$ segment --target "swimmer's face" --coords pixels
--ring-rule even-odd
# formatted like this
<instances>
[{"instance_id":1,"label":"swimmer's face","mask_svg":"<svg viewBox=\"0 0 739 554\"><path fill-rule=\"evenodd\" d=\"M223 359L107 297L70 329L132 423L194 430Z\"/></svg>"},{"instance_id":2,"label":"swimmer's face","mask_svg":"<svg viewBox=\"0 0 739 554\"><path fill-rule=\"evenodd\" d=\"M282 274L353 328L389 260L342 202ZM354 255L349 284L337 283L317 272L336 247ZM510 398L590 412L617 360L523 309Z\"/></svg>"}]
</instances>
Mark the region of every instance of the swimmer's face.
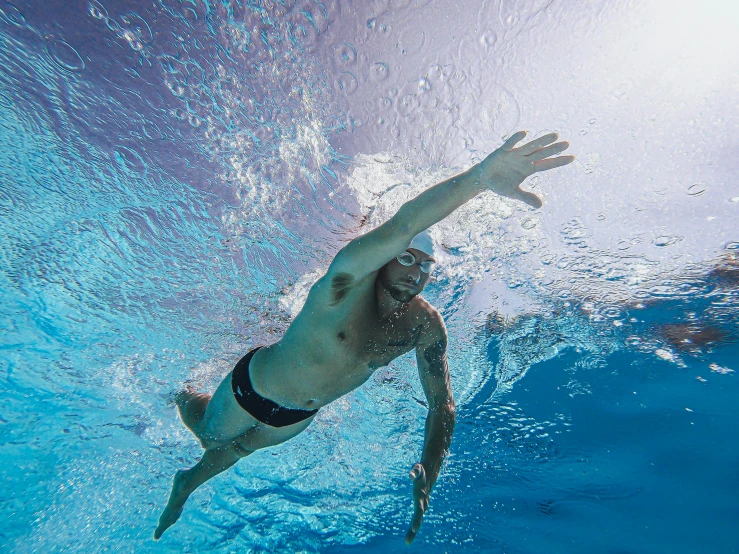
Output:
<instances>
[{"instance_id":1,"label":"swimmer's face","mask_svg":"<svg viewBox=\"0 0 739 554\"><path fill-rule=\"evenodd\" d=\"M416 259L416 263L409 266L404 266L395 258L381 268L378 276L380 283L383 287L390 294L392 298L400 302L406 303L422 292L430 277L430 273L423 272L418 264L422 263L429 260L433 261L433 258L418 250L411 248L407 250L412 253Z\"/></svg>"}]
</instances>

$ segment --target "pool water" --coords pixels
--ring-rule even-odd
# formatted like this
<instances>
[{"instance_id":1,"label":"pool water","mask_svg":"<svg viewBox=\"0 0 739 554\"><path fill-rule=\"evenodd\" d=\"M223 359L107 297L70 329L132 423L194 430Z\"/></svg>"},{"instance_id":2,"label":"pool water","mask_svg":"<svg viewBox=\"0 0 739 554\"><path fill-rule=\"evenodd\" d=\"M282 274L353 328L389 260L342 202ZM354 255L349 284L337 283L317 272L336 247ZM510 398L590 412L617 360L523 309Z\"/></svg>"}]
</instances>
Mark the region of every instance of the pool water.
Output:
<instances>
[{"instance_id":1,"label":"pool water","mask_svg":"<svg viewBox=\"0 0 739 554\"><path fill-rule=\"evenodd\" d=\"M71 3L0 1L0 459L1 552L329 552L672 553L739 552L739 442L739 258L737 164L738 13L729 3L597 2L588 3L407 0L281 0L202 2L83 1ZM484 194L432 229L441 247L440 262L424 294L443 314L449 331L449 362L457 408L455 438L420 532L410 549L402 542L411 514L410 466L420 458L426 405L412 355L377 371L364 386L322 410L306 432L277 448L260 450L192 495L179 522L156 543L151 538L176 469L193 466L202 452L171 406L171 393L187 383L211 392L249 347L278 340L338 248L390 217L404 201L480 159L518 128L535 135L555 130L572 145L576 163L526 182L545 202L541 211ZM716 36L726 46L715 55Z\"/></svg>"}]
</instances>

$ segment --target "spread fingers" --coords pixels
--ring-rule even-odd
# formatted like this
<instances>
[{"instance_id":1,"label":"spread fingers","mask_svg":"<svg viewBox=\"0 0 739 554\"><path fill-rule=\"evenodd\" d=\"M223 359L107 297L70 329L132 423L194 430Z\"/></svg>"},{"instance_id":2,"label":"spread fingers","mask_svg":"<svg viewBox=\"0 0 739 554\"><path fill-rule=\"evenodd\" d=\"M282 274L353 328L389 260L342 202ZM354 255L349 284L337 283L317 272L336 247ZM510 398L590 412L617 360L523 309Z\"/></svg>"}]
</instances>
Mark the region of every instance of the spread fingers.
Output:
<instances>
[{"instance_id":1,"label":"spread fingers","mask_svg":"<svg viewBox=\"0 0 739 554\"><path fill-rule=\"evenodd\" d=\"M550 156L558 154L564 151L569 147L569 142L563 141L539 149L527 155L527 157L533 161L541 160Z\"/></svg>"},{"instance_id":2,"label":"spread fingers","mask_svg":"<svg viewBox=\"0 0 739 554\"><path fill-rule=\"evenodd\" d=\"M527 132L523 131L519 131L511 136L508 140L507 139L501 147L504 150L512 150L516 144L525 138Z\"/></svg>"},{"instance_id":3,"label":"spread fingers","mask_svg":"<svg viewBox=\"0 0 739 554\"><path fill-rule=\"evenodd\" d=\"M560 156L562 157L551 158L538 161L534 162L535 171L537 172L544 171L565 165L569 164L575 160L575 156Z\"/></svg>"},{"instance_id":4,"label":"spread fingers","mask_svg":"<svg viewBox=\"0 0 739 554\"><path fill-rule=\"evenodd\" d=\"M548 133L520 147L517 151L525 155L527 155L540 149L556 141L558 137L557 133Z\"/></svg>"}]
</instances>

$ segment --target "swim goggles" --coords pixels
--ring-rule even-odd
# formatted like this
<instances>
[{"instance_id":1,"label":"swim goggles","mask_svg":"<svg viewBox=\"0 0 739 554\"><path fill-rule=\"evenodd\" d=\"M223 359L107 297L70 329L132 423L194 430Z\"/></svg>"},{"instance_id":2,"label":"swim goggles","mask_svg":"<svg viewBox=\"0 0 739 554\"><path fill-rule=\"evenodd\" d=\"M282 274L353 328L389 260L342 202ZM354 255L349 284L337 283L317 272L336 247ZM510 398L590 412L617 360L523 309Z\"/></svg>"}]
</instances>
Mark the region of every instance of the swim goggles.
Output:
<instances>
[{"instance_id":1,"label":"swim goggles","mask_svg":"<svg viewBox=\"0 0 739 554\"><path fill-rule=\"evenodd\" d=\"M423 262L417 263L416 258L411 252L406 251L396 257L397 261L402 265L408 267L415 265L418 265L421 269L421 271L427 274L431 271L433 267L435 262L432 260L427 260Z\"/></svg>"}]
</instances>

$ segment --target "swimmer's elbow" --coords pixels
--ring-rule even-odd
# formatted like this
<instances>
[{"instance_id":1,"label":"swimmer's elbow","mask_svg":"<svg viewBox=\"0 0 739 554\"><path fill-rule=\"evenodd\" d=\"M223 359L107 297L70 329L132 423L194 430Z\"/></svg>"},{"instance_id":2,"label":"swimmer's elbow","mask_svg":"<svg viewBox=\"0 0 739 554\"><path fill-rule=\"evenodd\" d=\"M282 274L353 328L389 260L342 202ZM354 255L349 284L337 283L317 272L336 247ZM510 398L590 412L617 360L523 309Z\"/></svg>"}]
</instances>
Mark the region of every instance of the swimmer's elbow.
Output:
<instances>
[{"instance_id":1,"label":"swimmer's elbow","mask_svg":"<svg viewBox=\"0 0 739 554\"><path fill-rule=\"evenodd\" d=\"M431 407L430 411L435 413L449 420L453 423L456 419L456 407L453 399L450 398Z\"/></svg>"}]
</instances>

